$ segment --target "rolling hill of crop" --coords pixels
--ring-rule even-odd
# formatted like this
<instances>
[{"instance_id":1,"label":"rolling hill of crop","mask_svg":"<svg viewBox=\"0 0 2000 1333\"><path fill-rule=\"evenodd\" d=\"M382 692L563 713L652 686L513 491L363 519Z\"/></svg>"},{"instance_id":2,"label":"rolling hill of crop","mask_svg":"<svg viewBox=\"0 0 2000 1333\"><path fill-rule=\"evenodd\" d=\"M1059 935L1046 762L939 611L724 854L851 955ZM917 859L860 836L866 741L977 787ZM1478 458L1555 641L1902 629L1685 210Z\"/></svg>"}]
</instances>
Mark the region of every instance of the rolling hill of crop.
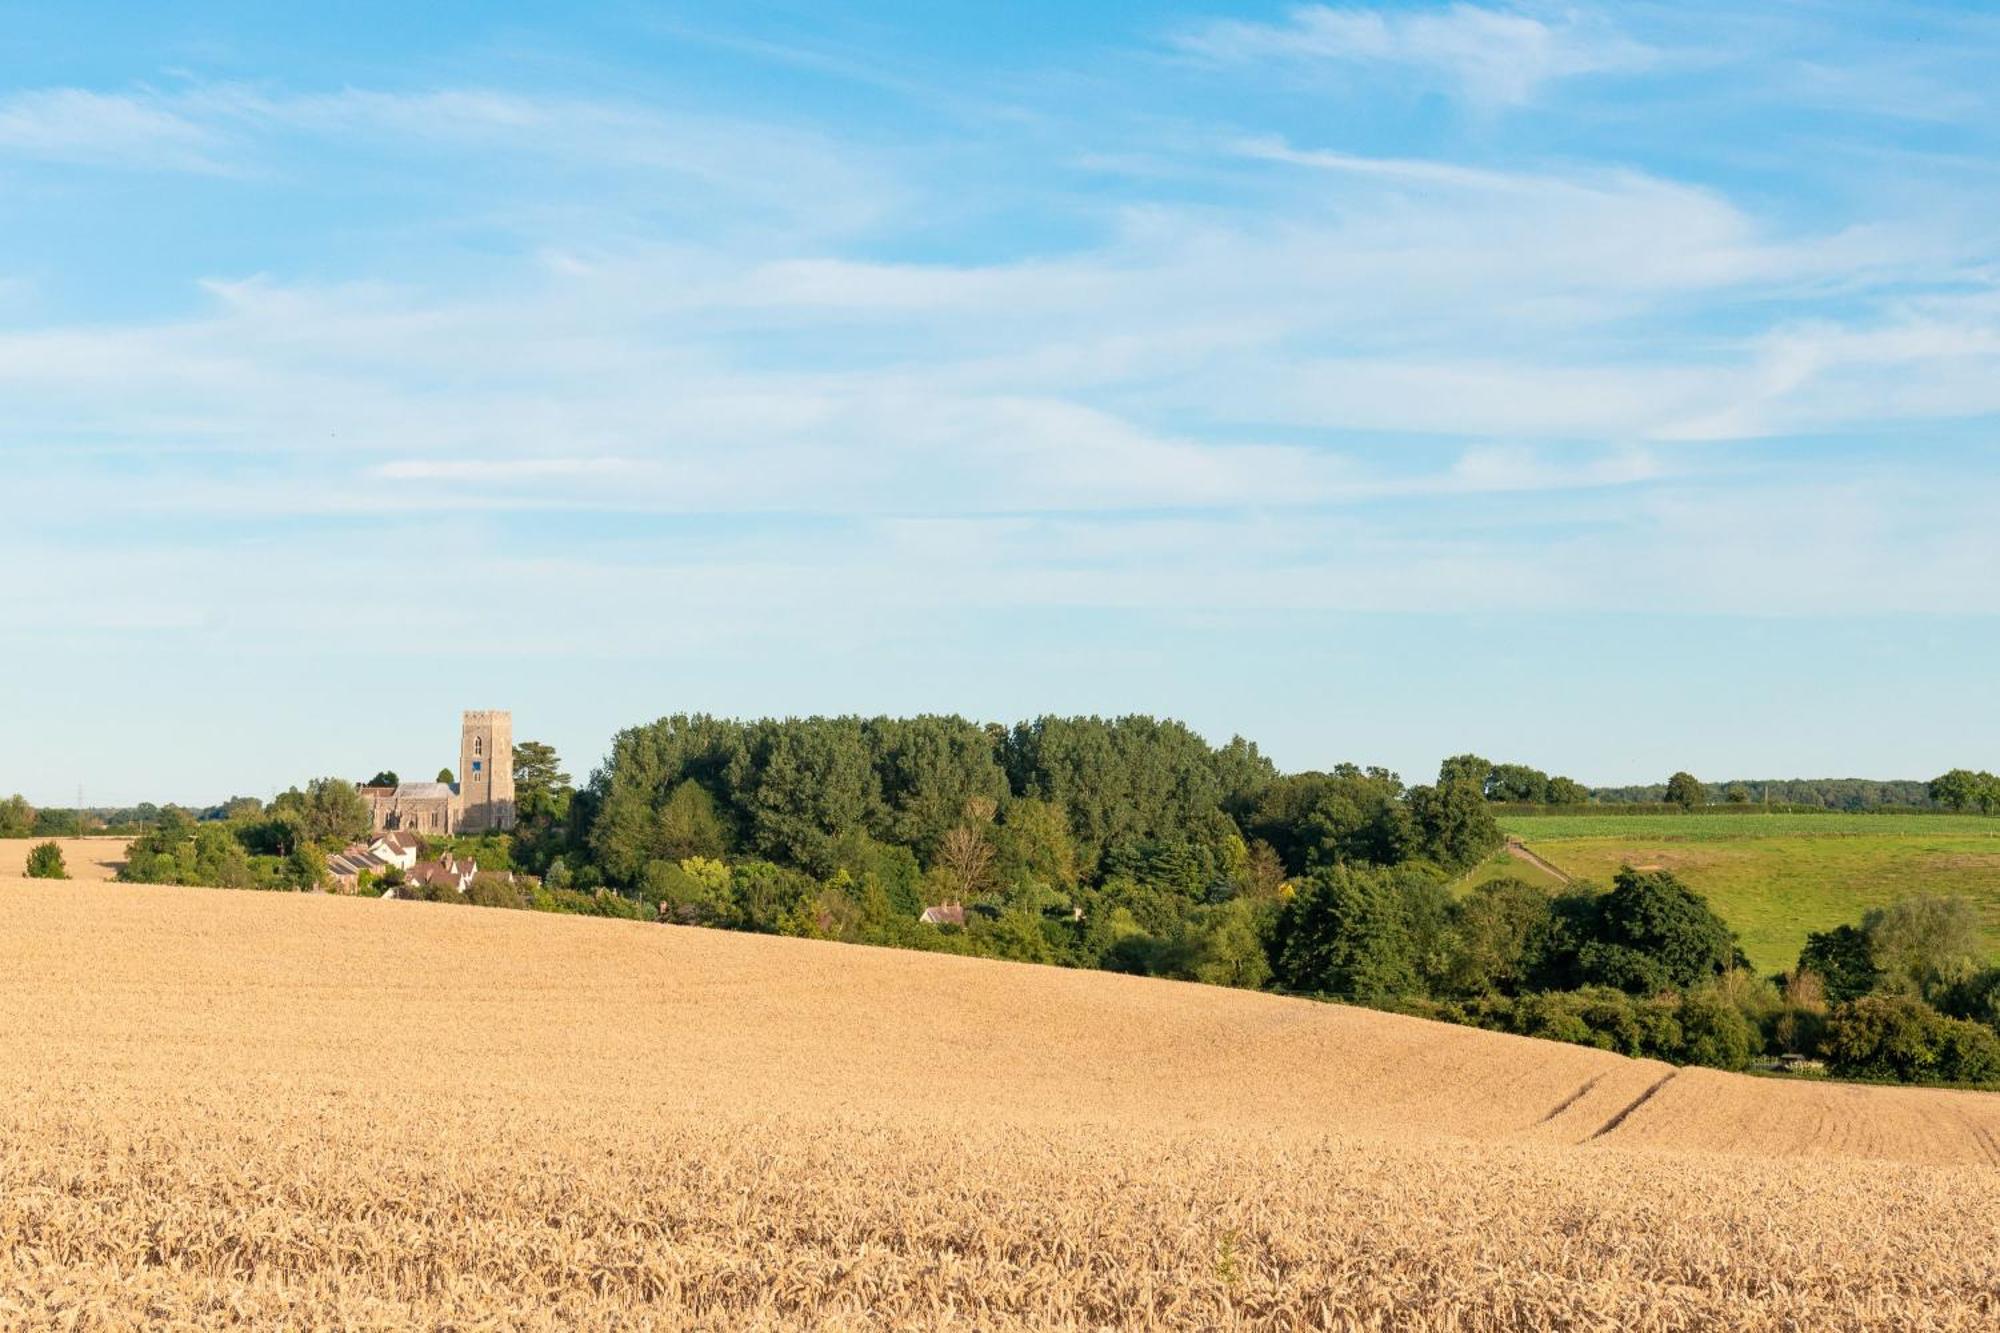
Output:
<instances>
[{"instance_id":1,"label":"rolling hill of crop","mask_svg":"<svg viewBox=\"0 0 2000 1333\"><path fill-rule=\"evenodd\" d=\"M1570 875L1607 886L1621 865L1668 868L1705 897L1738 933L1745 951L1760 972L1793 967L1808 932L1858 920L1865 910L1917 893L1961 894L1979 906L1991 946L2000 953L2000 819L1916 814L1836 814L1774 815L1697 813L1685 815L1511 815L1500 818L1503 830ZM1511 872L1545 882L1516 863L1497 861L1481 868L1480 878Z\"/></svg>"},{"instance_id":2,"label":"rolling hill of crop","mask_svg":"<svg viewBox=\"0 0 2000 1333\"><path fill-rule=\"evenodd\" d=\"M591 1328L879 1327L1974 1328L2000 1320L2000 1095L1758 1080L1306 1001L1121 976L632 923L371 899L0 880L0 1324L82 1328L264 1326Z\"/></svg>"},{"instance_id":3,"label":"rolling hill of crop","mask_svg":"<svg viewBox=\"0 0 2000 1333\"><path fill-rule=\"evenodd\" d=\"M53 838L62 851L67 871L72 879L82 881L105 881L115 877L125 856L130 840L121 837ZM0 838L0 878L23 876L30 850L48 839Z\"/></svg>"}]
</instances>

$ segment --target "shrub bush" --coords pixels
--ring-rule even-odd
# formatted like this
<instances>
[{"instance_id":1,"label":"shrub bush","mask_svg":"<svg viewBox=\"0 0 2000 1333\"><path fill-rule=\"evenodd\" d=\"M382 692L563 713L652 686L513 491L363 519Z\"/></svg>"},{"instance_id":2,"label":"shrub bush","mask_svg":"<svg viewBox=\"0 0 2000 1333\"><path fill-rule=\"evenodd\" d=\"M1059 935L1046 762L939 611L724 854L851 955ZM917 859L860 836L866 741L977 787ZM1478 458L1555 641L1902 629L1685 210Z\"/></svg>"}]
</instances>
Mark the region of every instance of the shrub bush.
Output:
<instances>
[{"instance_id":1,"label":"shrub bush","mask_svg":"<svg viewBox=\"0 0 2000 1333\"><path fill-rule=\"evenodd\" d=\"M46 841L30 849L26 864L26 876L30 878L64 880L69 878L61 849L54 841Z\"/></svg>"},{"instance_id":2,"label":"shrub bush","mask_svg":"<svg viewBox=\"0 0 2000 1333\"><path fill-rule=\"evenodd\" d=\"M1676 1014L1682 1033L1680 1062L1730 1070L1743 1070L1761 1046L1756 1029L1725 993L1715 987L1708 987L1683 995Z\"/></svg>"},{"instance_id":3,"label":"shrub bush","mask_svg":"<svg viewBox=\"0 0 2000 1333\"><path fill-rule=\"evenodd\" d=\"M1910 996L1867 996L1836 1007L1828 1019L1823 1051L1830 1070L1838 1076L1903 1081L2000 1082L2000 1037L1980 1023L1947 1017Z\"/></svg>"}]
</instances>

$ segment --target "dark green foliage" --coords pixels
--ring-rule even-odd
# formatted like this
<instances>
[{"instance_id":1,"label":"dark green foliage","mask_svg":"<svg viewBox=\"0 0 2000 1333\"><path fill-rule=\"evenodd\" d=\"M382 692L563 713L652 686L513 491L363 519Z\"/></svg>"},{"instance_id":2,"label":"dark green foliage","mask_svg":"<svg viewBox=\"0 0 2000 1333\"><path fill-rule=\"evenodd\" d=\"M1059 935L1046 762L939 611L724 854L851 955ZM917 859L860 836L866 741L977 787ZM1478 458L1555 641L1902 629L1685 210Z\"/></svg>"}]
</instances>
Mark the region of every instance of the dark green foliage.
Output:
<instances>
[{"instance_id":1,"label":"dark green foliage","mask_svg":"<svg viewBox=\"0 0 2000 1333\"><path fill-rule=\"evenodd\" d=\"M1114 719L1046 717L1016 726L1009 736L1004 759L1013 794L1046 800L1063 812L1075 844L1081 873L1093 878L1100 874L1107 854L1116 848L1131 854L1151 843L1217 837L1225 825L1216 819L1226 795L1216 752L1183 724L1139 715ZM1233 781L1241 783L1241 755L1228 764Z\"/></svg>"},{"instance_id":2,"label":"dark green foliage","mask_svg":"<svg viewBox=\"0 0 2000 1333\"><path fill-rule=\"evenodd\" d=\"M239 836L227 826L210 823L196 824L178 809L164 809L153 828L133 841L118 877L125 881L233 888L262 887L294 887L284 875L259 875Z\"/></svg>"},{"instance_id":3,"label":"dark green foliage","mask_svg":"<svg viewBox=\"0 0 2000 1333\"><path fill-rule=\"evenodd\" d=\"M1951 1016L1978 1021L2000 1031L2000 967L1986 967L1944 988L1936 1001L1938 1009Z\"/></svg>"},{"instance_id":4,"label":"dark green foliage","mask_svg":"<svg viewBox=\"0 0 2000 1333\"><path fill-rule=\"evenodd\" d=\"M1590 801L1591 797L1589 790L1580 783L1570 778L1558 776L1551 779L1544 799L1547 804L1555 806L1581 805Z\"/></svg>"},{"instance_id":5,"label":"dark green foliage","mask_svg":"<svg viewBox=\"0 0 2000 1333\"><path fill-rule=\"evenodd\" d=\"M303 791L295 787L276 797L269 808L270 823L281 831L282 850L289 852L304 843L321 843L335 846L367 835L372 827L369 809L352 784L337 778L323 778L310 781Z\"/></svg>"},{"instance_id":6,"label":"dark green foliage","mask_svg":"<svg viewBox=\"0 0 2000 1333\"><path fill-rule=\"evenodd\" d=\"M1817 810L1862 811L1884 809L1935 809L1928 784L1918 781L1846 779L1758 779L1719 784L1704 784L1704 798L1710 803L1727 801L1730 786L1746 788L1752 806L1803 812ZM1667 788L1663 782L1648 785L1596 788L1588 793L1595 801L1608 806L1665 805Z\"/></svg>"},{"instance_id":7,"label":"dark green foliage","mask_svg":"<svg viewBox=\"0 0 2000 1333\"><path fill-rule=\"evenodd\" d=\"M1733 966L1738 958L1733 935L1702 899L1668 872L1637 872L1628 868L1619 874L1611 892L1600 895L1585 887L1563 893L1551 900L1548 917L1532 931L1522 959L1529 986L1541 989L1610 986L1639 996L1691 987L1721 975Z\"/></svg>"},{"instance_id":8,"label":"dark green foliage","mask_svg":"<svg viewBox=\"0 0 2000 1333\"><path fill-rule=\"evenodd\" d=\"M46 838L82 836L86 831L84 817L80 811L68 809L51 809L45 808L35 812L30 836Z\"/></svg>"},{"instance_id":9,"label":"dark green foliage","mask_svg":"<svg viewBox=\"0 0 2000 1333\"><path fill-rule=\"evenodd\" d=\"M1265 788L1279 777L1276 766L1262 754L1257 744L1234 735L1229 742L1214 752L1213 761L1221 789L1223 810L1240 823L1248 812L1256 806Z\"/></svg>"},{"instance_id":10,"label":"dark green foliage","mask_svg":"<svg viewBox=\"0 0 2000 1333\"><path fill-rule=\"evenodd\" d=\"M1587 988L1573 991L1538 992L1516 998L1496 996L1477 997L1435 1010L1420 1008L1413 1012L1520 1035L1593 1046L1633 1057L1682 1062L1686 1050L1675 1001L1642 999L1611 988Z\"/></svg>"},{"instance_id":11,"label":"dark green foliage","mask_svg":"<svg viewBox=\"0 0 2000 1333\"><path fill-rule=\"evenodd\" d=\"M54 841L42 843L30 849L24 872L27 878L62 880L69 878L61 849Z\"/></svg>"},{"instance_id":12,"label":"dark green foliage","mask_svg":"<svg viewBox=\"0 0 2000 1333\"><path fill-rule=\"evenodd\" d=\"M883 841L909 847L922 862L931 862L945 833L960 822L969 800L982 799L998 805L1008 796L1008 782L993 741L986 729L959 717L920 716L906 719L878 718L866 723L864 733L876 776L880 805L870 831Z\"/></svg>"},{"instance_id":13,"label":"dark green foliage","mask_svg":"<svg viewBox=\"0 0 2000 1333\"><path fill-rule=\"evenodd\" d=\"M652 909L638 900L602 889L591 891L544 888L533 889L528 896L530 909L534 910L578 915L608 917L642 921L652 919ZM463 896L454 894L454 898L463 901Z\"/></svg>"},{"instance_id":14,"label":"dark green foliage","mask_svg":"<svg viewBox=\"0 0 2000 1333\"><path fill-rule=\"evenodd\" d=\"M323 888L329 880L325 854L309 843L298 845L287 859L285 874L285 886L304 891Z\"/></svg>"},{"instance_id":15,"label":"dark green foliage","mask_svg":"<svg viewBox=\"0 0 2000 1333\"><path fill-rule=\"evenodd\" d=\"M1550 780L1546 773L1528 766L1508 763L1494 766L1488 776L1484 785L1484 793L1487 799L1499 802L1530 804L1551 803Z\"/></svg>"},{"instance_id":16,"label":"dark green foliage","mask_svg":"<svg viewBox=\"0 0 2000 1333\"><path fill-rule=\"evenodd\" d=\"M1401 780L1387 770L1341 765L1330 773L1311 772L1279 777L1267 783L1245 817L1244 832L1267 843L1277 852L1289 874L1302 874L1316 867L1351 863L1392 865L1409 857L1417 839Z\"/></svg>"},{"instance_id":17,"label":"dark green foliage","mask_svg":"<svg viewBox=\"0 0 2000 1333\"><path fill-rule=\"evenodd\" d=\"M388 787L392 788L400 785L399 777L394 771L384 770L379 772L362 785L373 787Z\"/></svg>"},{"instance_id":18,"label":"dark green foliage","mask_svg":"<svg viewBox=\"0 0 2000 1333\"><path fill-rule=\"evenodd\" d=\"M512 746L512 757L517 820L559 823L566 817L568 805L574 790L571 775L563 771L558 754L551 745L535 741L524 741Z\"/></svg>"},{"instance_id":19,"label":"dark green foliage","mask_svg":"<svg viewBox=\"0 0 2000 1333\"><path fill-rule=\"evenodd\" d=\"M1463 754L1448 758L1441 762L1438 778L1438 786L1445 787L1462 784L1470 786L1484 794L1496 766L1490 761L1475 754Z\"/></svg>"},{"instance_id":20,"label":"dark green foliage","mask_svg":"<svg viewBox=\"0 0 2000 1333\"><path fill-rule=\"evenodd\" d=\"M21 795L15 794L0 801L0 838L20 838L29 836L33 833L37 812Z\"/></svg>"},{"instance_id":21,"label":"dark green foliage","mask_svg":"<svg viewBox=\"0 0 2000 1333\"><path fill-rule=\"evenodd\" d=\"M873 766L862 722L854 718L811 718L753 724L732 779L746 820L747 843L759 855L818 874L831 873L836 841L849 829L868 826L881 809L881 784Z\"/></svg>"},{"instance_id":22,"label":"dark green foliage","mask_svg":"<svg viewBox=\"0 0 2000 1333\"><path fill-rule=\"evenodd\" d=\"M817 886L811 878L799 872L767 862L751 861L733 866L729 886L735 914L732 924L739 929L767 933L779 933L793 915L805 909L816 893Z\"/></svg>"},{"instance_id":23,"label":"dark green foliage","mask_svg":"<svg viewBox=\"0 0 2000 1333\"><path fill-rule=\"evenodd\" d=\"M1868 996L1836 1007L1829 1018L1822 1048L1830 1070L1839 1076L1915 1082L1928 1081L1988 1083L2000 1078L2000 1037L1983 1024L1946 1017L1911 996Z\"/></svg>"},{"instance_id":24,"label":"dark green foliage","mask_svg":"<svg viewBox=\"0 0 2000 1333\"><path fill-rule=\"evenodd\" d=\"M1050 802L1024 796L1008 801L992 836L995 852L994 873L1001 883L1011 885L1031 883L1061 894L1072 894L1079 882L1075 844L1062 811Z\"/></svg>"},{"instance_id":25,"label":"dark green foliage","mask_svg":"<svg viewBox=\"0 0 2000 1333\"><path fill-rule=\"evenodd\" d=\"M1463 996L1492 992L1514 995L1526 985L1531 947L1548 932L1552 906L1549 895L1539 887L1509 877L1481 884L1454 905L1451 950L1446 967L1446 990Z\"/></svg>"},{"instance_id":26,"label":"dark green foliage","mask_svg":"<svg viewBox=\"0 0 2000 1333\"><path fill-rule=\"evenodd\" d=\"M1409 809L1416 836L1417 854L1450 870L1464 870L1502 846L1503 839L1481 790L1465 782L1445 782L1435 788L1415 787L1408 794Z\"/></svg>"},{"instance_id":27,"label":"dark green foliage","mask_svg":"<svg viewBox=\"0 0 2000 1333\"><path fill-rule=\"evenodd\" d=\"M674 788L659 812L647 846L655 855L676 860L691 857L721 858L730 851L728 832L708 789L690 778Z\"/></svg>"},{"instance_id":28,"label":"dark green foliage","mask_svg":"<svg viewBox=\"0 0 2000 1333\"><path fill-rule=\"evenodd\" d=\"M1866 933L1856 926L1843 924L1828 931L1810 933L1799 959L1799 970L1809 971L1820 977L1828 1000L1837 1004L1858 998L1873 991L1880 980L1880 970L1874 961Z\"/></svg>"},{"instance_id":29,"label":"dark green foliage","mask_svg":"<svg viewBox=\"0 0 2000 1333\"><path fill-rule=\"evenodd\" d=\"M1678 1058L1681 1063L1696 1064L1729 1070L1742 1070L1762 1047L1759 1035L1743 1012L1714 989L1688 991L1681 997L1676 1016L1682 1035L1683 1046Z\"/></svg>"},{"instance_id":30,"label":"dark green foliage","mask_svg":"<svg viewBox=\"0 0 2000 1333\"><path fill-rule=\"evenodd\" d=\"M589 846L606 877L614 883L634 885L648 863L667 855L660 842L659 816L671 796L692 781L710 795L727 844L733 846L742 836L741 818L734 799L734 775L748 772L746 725L702 715L680 715L618 733L605 767L592 777L591 791L579 794L577 802L593 815L587 834Z\"/></svg>"},{"instance_id":31,"label":"dark green foliage","mask_svg":"<svg viewBox=\"0 0 2000 1333\"><path fill-rule=\"evenodd\" d=\"M1436 965L1442 971L1436 927L1444 912L1437 883L1421 873L1380 871L1344 866L1319 869L1307 878L1277 917L1271 945L1272 970L1277 983L1285 989L1368 1001L1426 993L1426 970Z\"/></svg>"},{"instance_id":32,"label":"dark green foliage","mask_svg":"<svg viewBox=\"0 0 2000 1333\"><path fill-rule=\"evenodd\" d=\"M1985 815L2000 811L2000 778L1989 772L1961 769L1953 770L1933 780L1928 787L1929 798L1941 807L1958 812L1976 811Z\"/></svg>"},{"instance_id":33,"label":"dark green foliage","mask_svg":"<svg viewBox=\"0 0 2000 1333\"><path fill-rule=\"evenodd\" d=\"M1667 871L1639 872L1626 868L1615 878L1613 890L1598 901L1592 950L1587 948L1581 962L1585 976L1633 992L1689 987L1723 974L1734 963L1737 953L1733 934L1700 897Z\"/></svg>"}]
</instances>

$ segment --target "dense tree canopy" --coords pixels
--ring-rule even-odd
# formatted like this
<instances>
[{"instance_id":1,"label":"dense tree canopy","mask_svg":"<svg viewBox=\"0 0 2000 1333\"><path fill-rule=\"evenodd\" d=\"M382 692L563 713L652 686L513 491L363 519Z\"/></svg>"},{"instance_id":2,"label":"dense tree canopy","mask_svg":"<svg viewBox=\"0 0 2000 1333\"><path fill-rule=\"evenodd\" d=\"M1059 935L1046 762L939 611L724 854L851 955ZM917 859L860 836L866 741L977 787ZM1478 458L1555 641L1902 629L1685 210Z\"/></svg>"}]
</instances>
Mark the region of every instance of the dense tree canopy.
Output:
<instances>
[{"instance_id":1,"label":"dense tree canopy","mask_svg":"<svg viewBox=\"0 0 2000 1333\"><path fill-rule=\"evenodd\" d=\"M432 849L474 856L482 872L470 887L408 889L441 902L563 911L942 951L1320 995L1662 1059L1738 1069L1759 1052L1821 1055L1857 1075L1969 1079L2000 1063L2000 969L1980 967L1978 919L1963 902L1908 898L1811 937L1797 969L1776 979L1749 974L1729 930L1693 888L1666 871L1622 870L1608 890L1580 882L1554 894L1518 879L1477 882L1502 841L1493 808L1502 803L1583 805L1592 795L1571 779L1466 753L1444 761L1434 785L1406 786L1395 772L1350 764L1284 775L1241 737L1215 747L1182 724L1148 717L1044 717L1007 727L947 716L733 720L682 714L623 731L581 790L546 743L515 746L517 826L509 832L432 840ZM368 808L348 783L322 778L261 804L236 800L194 818L176 807L145 808L124 875L151 882L372 892L380 884L329 879L326 856L368 829ZM1976 802L1978 774L1939 782L1937 803ZM38 825L47 813L0 801L0 828ZM1710 789L1677 773L1674 800L1705 802Z\"/></svg>"},{"instance_id":2,"label":"dense tree canopy","mask_svg":"<svg viewBox=\"0 0 2000 1333\"><path fill-rule=\"evenodd\" d=\"M1707 800L1706 787L1690 773L1682 771L1674 773L1666 785L1664 798L1667 803L1690 809L1703 805Z\"/></svg>"},{"instance_id":3,"label":"dense tree canopy","mask_svg":"<svg viewBox=\"0 0 2000 1333\"><path fill-rule=\"evenodd\" d=\"M1929 784L1929 795L1936 804L1954 811L1976 811L1983 814L1991 814L2000 811L2000 778L1989 772L1958 768L1938 777Z\"/></svg>"},{"instance_id":4,"label":"dense tree canopy","mask_svg":"<svg viewBox=\"0 0 2000 1333\"><path fill-rule=\"evenodd\" d=\"M0 838L17 838L30 836L34 830L37 812L22 796L16 794L0 800Z\"/></svg>"}]
</instances>

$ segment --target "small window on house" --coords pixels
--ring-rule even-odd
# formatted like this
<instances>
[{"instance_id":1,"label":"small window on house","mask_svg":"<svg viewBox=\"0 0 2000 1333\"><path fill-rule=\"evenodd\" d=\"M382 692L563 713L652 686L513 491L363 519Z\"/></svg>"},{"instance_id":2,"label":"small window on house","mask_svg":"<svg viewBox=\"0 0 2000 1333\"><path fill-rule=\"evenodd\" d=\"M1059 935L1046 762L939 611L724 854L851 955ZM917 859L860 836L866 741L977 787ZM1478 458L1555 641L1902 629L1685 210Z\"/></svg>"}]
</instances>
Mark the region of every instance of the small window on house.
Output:
<instances>
[{"instance_id":1,"label":"small window on house","mask_svg":"<svg viewBox=\"0 0 2000 1333\"><path fill-rule=\"evenodd\" d=\"M481 761L475 760L472 764L472 772L476 775L482 771L483 765Z\"/></svg>"}]
</instances>

